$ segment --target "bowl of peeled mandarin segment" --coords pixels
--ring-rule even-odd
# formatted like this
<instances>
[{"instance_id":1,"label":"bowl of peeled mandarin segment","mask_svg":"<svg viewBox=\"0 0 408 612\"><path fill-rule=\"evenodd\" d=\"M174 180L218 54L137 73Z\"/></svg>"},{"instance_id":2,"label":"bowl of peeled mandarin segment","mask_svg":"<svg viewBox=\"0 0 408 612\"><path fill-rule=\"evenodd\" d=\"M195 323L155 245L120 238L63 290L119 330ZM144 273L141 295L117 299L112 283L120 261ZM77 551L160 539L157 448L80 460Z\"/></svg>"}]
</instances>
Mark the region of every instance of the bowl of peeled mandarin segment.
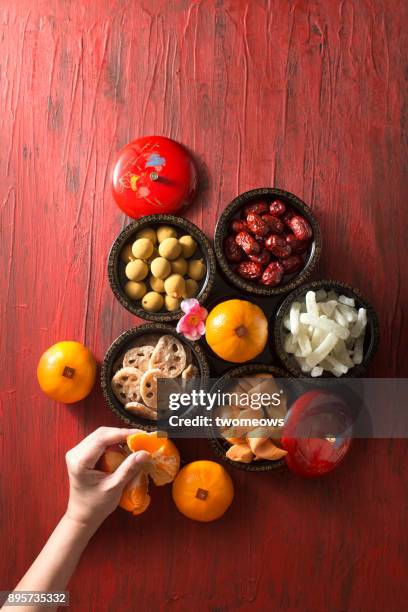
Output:
<instances>
[{"instance_id":1,"label":"bowl of peeled mandarin segment","mask_svg":"<svg viewBox=\"0 0 408 612\"><path fill-rule=\"evenodd\" d=\"M108 258L108 275L111 288L116 298L128 311L141 318L157 322L176 321L181 315L180 304L183 299L196 298L200 303L206 300L214 283L216 263L214 253L208 238L196 225L180 217L169 215L151 215L134 222L125 228L114 241Z\"/></svg>"}]
</instances>

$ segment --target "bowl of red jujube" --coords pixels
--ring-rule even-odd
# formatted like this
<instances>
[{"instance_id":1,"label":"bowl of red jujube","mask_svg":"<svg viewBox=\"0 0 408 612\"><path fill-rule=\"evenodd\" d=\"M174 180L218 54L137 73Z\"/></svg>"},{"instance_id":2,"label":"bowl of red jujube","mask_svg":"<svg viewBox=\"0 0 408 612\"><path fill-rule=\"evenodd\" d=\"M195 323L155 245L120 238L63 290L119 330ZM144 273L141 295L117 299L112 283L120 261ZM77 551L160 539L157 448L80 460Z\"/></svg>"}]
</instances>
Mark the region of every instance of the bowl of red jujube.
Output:
<instances>
[{"instance_id":1,"label":"bowl of red jujube","mask_svg":"<svg viewBox=\"0 0 408 612\"><path fill-rule=\"evenodd\" d=\"M285 293L291 291L307 280L319 260L321 249L321 234L318 222L308 206L294 194L274 188L259 188L241 194L230 203L219 218L215 231L214 246L218 262L226 279L242 291L250 294L267 296Z\"/></svg>"}]
</instances>

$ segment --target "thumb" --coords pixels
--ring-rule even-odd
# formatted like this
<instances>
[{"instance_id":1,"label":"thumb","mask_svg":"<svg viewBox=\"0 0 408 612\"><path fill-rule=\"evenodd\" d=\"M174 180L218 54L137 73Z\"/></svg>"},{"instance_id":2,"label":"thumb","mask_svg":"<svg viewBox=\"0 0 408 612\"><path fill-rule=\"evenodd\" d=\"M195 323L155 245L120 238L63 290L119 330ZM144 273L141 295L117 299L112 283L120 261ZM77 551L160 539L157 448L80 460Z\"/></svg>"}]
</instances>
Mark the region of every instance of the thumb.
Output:
<instances>
[{"instance_id":1,"label":"thumb","mask_svg":"<svg viewBox=\"0 0 408 612\"><path fill-rule=\"evenodd\" d=\"M150 454L145 451L139 451L133 453L127 457L111 475L110 478L112 486L120 486L124 487L129 481L137 475L148 462L150 458Z\"/></svg>"}]
</instances>

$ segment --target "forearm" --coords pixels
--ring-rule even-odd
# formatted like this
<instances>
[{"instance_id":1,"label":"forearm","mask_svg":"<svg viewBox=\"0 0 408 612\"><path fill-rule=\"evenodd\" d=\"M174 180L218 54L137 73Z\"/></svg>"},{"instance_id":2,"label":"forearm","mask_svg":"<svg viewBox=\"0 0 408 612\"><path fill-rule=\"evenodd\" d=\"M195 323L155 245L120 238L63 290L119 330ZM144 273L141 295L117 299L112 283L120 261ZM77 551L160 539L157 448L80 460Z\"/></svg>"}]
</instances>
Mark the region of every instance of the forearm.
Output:
<instances>
[{"instance_id":1,"label":"forearm","mask_svg":"<svg viewBox=\"0 0 408 612\"><path fill-rule=\"evenodd\" d=\"M65 514L60 521L42 550L32 565L16 587L15 591L59 591L64 590L76 566L83 551L96 529L82 524L74 520ZM16 612L21 611L33 612L44 609L39 605L27 607L25 606L13 607Z\"/></svg>"}]
</instances>

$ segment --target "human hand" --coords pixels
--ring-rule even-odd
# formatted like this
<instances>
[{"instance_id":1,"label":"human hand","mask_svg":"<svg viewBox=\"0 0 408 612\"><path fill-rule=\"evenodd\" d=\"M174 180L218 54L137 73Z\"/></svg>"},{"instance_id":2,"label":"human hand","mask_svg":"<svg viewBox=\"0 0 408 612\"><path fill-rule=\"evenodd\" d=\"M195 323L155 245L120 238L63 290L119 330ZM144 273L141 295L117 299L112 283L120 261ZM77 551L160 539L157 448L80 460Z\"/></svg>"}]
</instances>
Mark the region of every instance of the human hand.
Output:
<instances>
[{"instance_id":1,"label":"human hand","mask_svg":"<svg viewBox=\"0 0 408 612\"><path fill-rule=\"evenodd\" d=\"M126 485L142 468L149 459L149 454L144 451L133 453L126 458L113 474L107 474L94 468L107 447L111 445L124 442L127 436L135 432L135 430L122 428L100 427L85 438L76 446L66 453L66 459L70 484L69 500L66 515L70 519L95 531L106 517L117 507L123 490Z\"/></svg>"}]
</instances>

